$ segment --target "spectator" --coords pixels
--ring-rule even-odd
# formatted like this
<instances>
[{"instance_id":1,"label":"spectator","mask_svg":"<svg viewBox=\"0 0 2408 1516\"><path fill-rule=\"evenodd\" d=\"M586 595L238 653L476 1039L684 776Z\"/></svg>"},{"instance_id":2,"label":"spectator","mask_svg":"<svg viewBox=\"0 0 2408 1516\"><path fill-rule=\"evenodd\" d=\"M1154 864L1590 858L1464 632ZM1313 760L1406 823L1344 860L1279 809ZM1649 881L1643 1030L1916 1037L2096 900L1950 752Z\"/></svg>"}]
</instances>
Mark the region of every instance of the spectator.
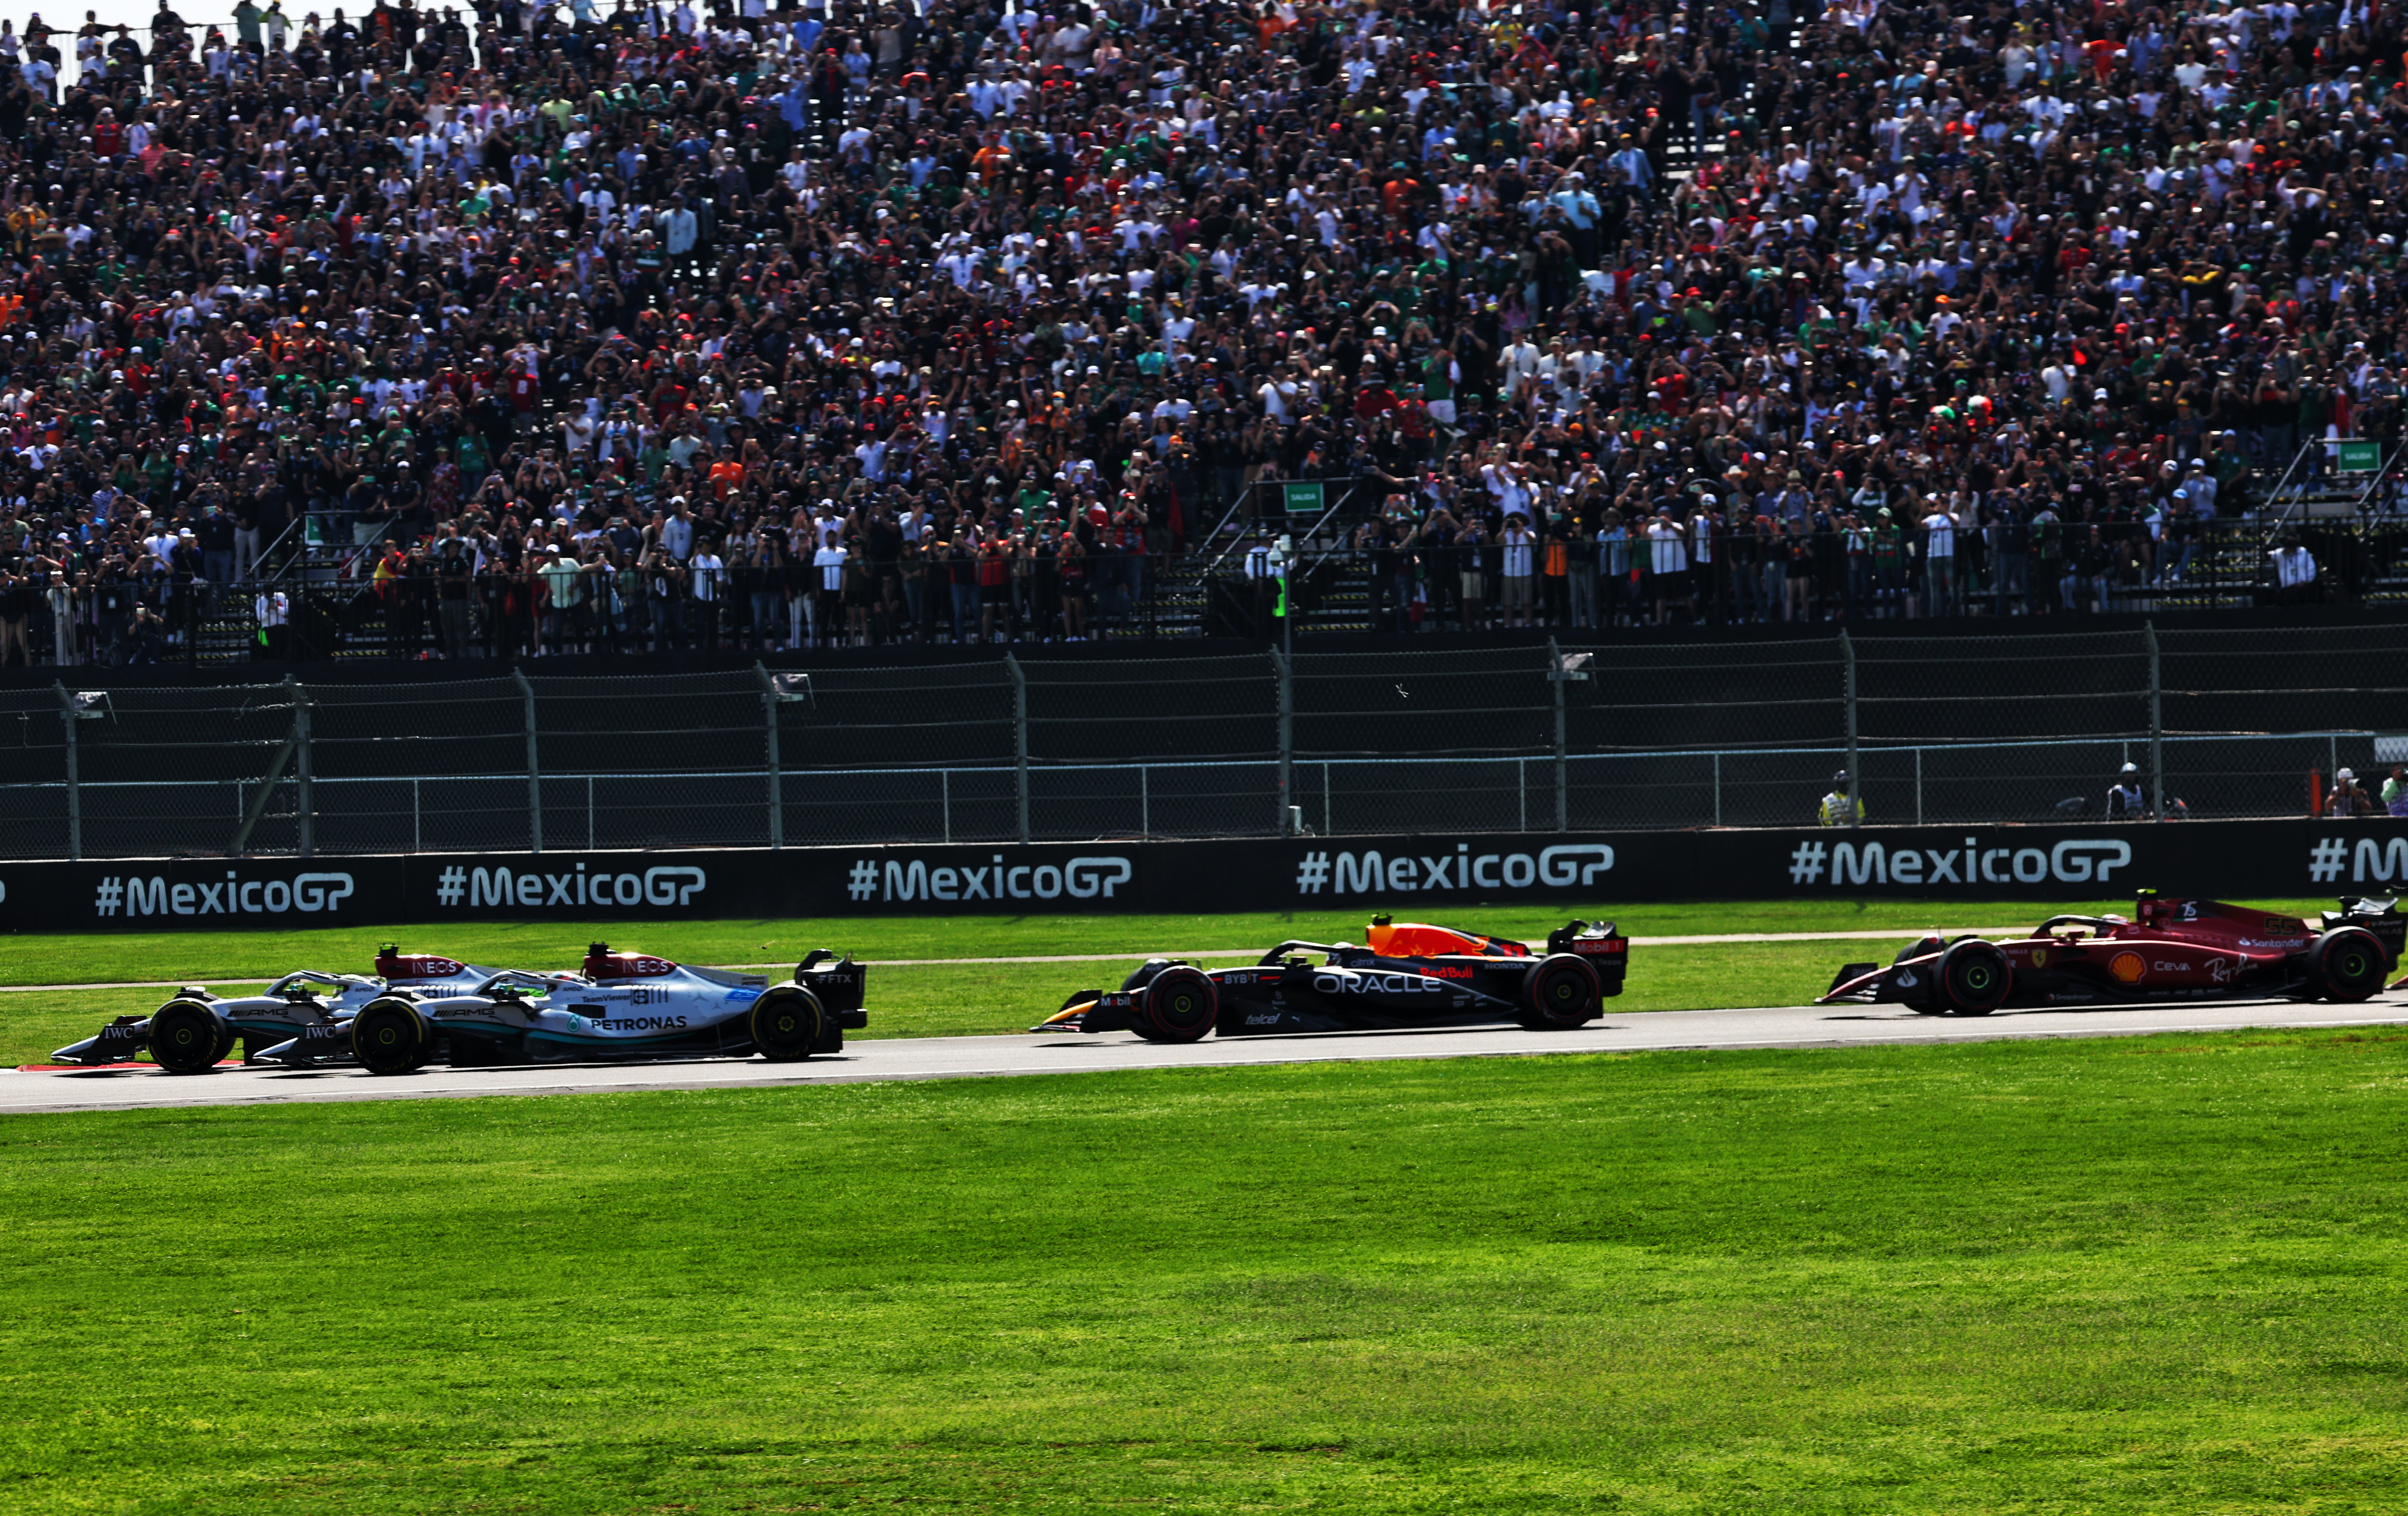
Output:
<instances>
[{"instance_id":1,"label":"spectator","mask_svg":"<svg viewBox=\"0 0 2408 1516\"><path fill-rule=\"evenodd\" d=\"M2408 765L2393 764L2381 788L2381 798L2386 814L2396 817L2408 816Z\"/></svg>"},{"instance_id":2,"label":"spectator","mask_svg":"<svg viewBox=\"0 0 2408 1516\"><path fill-rule=\"evenodd\" d=\"M458 536L445 537L434 568L442 653L449 658L463 658L468 654L471 634L470 608L472 585L478 568Z\"/></svg>"},{"instance_id":3,"label":"spectator","mask_svg":"<svg viewBox=\"0 0 2408 1516\"><path fill-rule=\"evenodd\" d=\"M1527 518L1518 510L1507 515L1505 528L1499 538L1502 593L1500 604L1504 612L1504 624L1512 626L1531 625L1535 579L1536 536L1529 529Z\"/></svg>"},{"instance_id":4,"label":"spectator","mask_svg":"<svg viewBox=\"0 0 2408 1516\"><path fill-rule=\"evenodd\" d=\"M1924 540L1924 558L1926 573L1925 612L1931 617L1945 617L1952 614L1955 600L1957 520L1937 493L1927 495L1920 525Z\"/></svg>"},{"instance_id":5,"label":"spectator","mask_svg":"<svg viewBox=\"0 0 2408 1516\"><path fill-rule=\"evenodd\" d=\"M2107 792L2105 810L2109 821L2138 821L2147 819L2147 807L2144 790L2136 765L2126 761Z\"/></svg>"},{"instance_id":6,"label":"spectator","mask_svg":"<svg viewBox=\"0 0 2408 1516\"><path fill-rule=\"evenodd\" d=\"M1659 508L1656 517L1647 527L1651 564L1650 584L1655 603L1655 625L1667 625L1672 602L1690 598L1689 569L1686 535L1672 518L1670 506Z\"/></svg>"},{"instance_id":7,"label":"spectator","mask_svg":"<svg viewBox=\"0 0 2408 1516\"><path fill-rule=\"evenodd\" d=\"M2269 554L2277 590L2277 602L2283 606L2306 604L2313 593L2317 575L2317 566L2314 558L2302 545L2296 531L2286 531L2279 547Z\"/></svg>"},{"instance_id":8,"label":"spectator","mask_svg":"<svg viewBox=\"0 0 2408 1516\"><path fill-rule=\"evenodd\" d=\"M1818 809L1818 824L1826 827L1859 824L1867 814L1862 797L1851 795L1851 776L1844 768L1834 775L1831 789L1821 801Z\"/></svg>"},{"instance_id":9,"label":"spectator","mask_svg":"<svg viewBox=\"0 0 2408 1516\"><path fill-rule=\"evenodd\" d=\"M824 540L813 552L812 564L816 573L810 608L811 639L814 646L830 647L838 645L840 614L846 564L851 554L840 537ZM975 582L957 584L953 590L953 629L955 641L962 640L970 617L968 606L975 594Z\"/></svg>"},{"instance_id":10,"label":"spectator","mask_svg":"<svg viewBox=\"0 0 2408 1516\"><path fill-rule=\"evenodd\" d=\"M1614 622L1635 568L1656 622L1972 615L2145 604L2145 587L2191 586L2303 439L2401 436L2400 18L2364 6L2293 19L2184 1L2074 18L2002 10L1943 24L1911 7L1740 6L1713 14L1573 8L1512 23L1483 7L1307 7L1291 21L1228 6L776 10L767 5L384 10L364 25L242 3L228 27L77 36L73 66L30 25L0 76L0 129L22 150L0 166L0 558L69 532L61 578L168 614L179 583L248 580L296 519L343 546L467 539L485 579L466 608L495 651L530 643L546 543L585 580L595 533L614 514L658 530L603 553L629 580L623 612L581 594L571 632L620 616L651 638L718 635L721 582L698 551L757 571L757 533L786 532L788 574L838 540L865 564L864 636L1068 636L1064 535L1078 541L1079 603L1126 622L1169 555L1229 515L1279 514L1285 484L1383 478L1413 503L1388 535L1419 566L1411 605L1460 598L1460 625ZM1735 555L1760 515L1788 553L1774 597ZM990 613L974 565L1000 541L1011 594ZM173 543L190 528L201 565L179 580Z\"/></svg>"},{"instance_id":11,"label":"spectator","mask_svg":"<svg viewBox=\"0 0 2408 1516\"><path fill-rule=\"evenodd\" d=\"M2358 781L2351 767L2344 766L2336 770L2333 782L2326 797L2323 811L2326 816L2336 819L2363 817L2378 814L2374 804Z\"/></svg>"}]
</instances>

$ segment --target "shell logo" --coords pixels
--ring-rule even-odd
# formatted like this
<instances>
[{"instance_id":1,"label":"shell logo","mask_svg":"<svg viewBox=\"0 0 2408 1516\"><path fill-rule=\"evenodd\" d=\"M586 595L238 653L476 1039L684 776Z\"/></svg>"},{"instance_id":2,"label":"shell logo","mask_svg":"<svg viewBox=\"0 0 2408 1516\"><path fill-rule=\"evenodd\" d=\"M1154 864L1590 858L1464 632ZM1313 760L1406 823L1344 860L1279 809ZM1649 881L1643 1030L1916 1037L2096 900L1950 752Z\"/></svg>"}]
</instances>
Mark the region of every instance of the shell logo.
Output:
<instances>
[{"instance_id":1,"label":"shell logo","mask_svg":"<svg viewBox=\"0 0 2408 1516\"><path fill-rule=\"evenodd\" d=\"M2113 958L2108 966L2112 975L2123 983L2131 984L2140 980L2146 972L2146 962L2143 956L2135 952L2120 952Z\"/></svg>"}]
</instances>

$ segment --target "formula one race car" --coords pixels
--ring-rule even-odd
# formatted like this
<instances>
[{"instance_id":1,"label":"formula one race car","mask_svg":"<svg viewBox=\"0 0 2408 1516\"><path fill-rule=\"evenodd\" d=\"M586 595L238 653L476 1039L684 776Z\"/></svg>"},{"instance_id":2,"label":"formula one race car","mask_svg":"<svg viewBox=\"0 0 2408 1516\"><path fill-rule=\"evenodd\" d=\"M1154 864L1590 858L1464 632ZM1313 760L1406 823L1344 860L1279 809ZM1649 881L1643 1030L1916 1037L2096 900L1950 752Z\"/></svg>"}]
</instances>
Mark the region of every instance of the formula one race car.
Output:
<instances>
[{"instance_id":1,"label":"formula one race car","mask_svg":"<svg viewBox=\"0 0 2408 1516\"><path fill-rule=\"evenodd\" d=\"M1346 1031L1510 1023L1535 1029L1570 1029L1600 1016L1603 998L1622 993L1628 942L1612 924L1574 921L1549 935L1542 958L1522 942L1413 923L1397 924L1384 915L1372 917L1365 947L1289 940L1268 951L1254 966L1204 970L1181 960L1150 959L1128 976L1116 993L1086 989L1071 995L1059 1012L1031 1031L1129 1031L1152 1042L1191 1042L1217 1030L1222 1036Z\"/></svg>"},{"instance_id":2,"label":"formula one race car","mask_svg":"<svg viewBox=\"0 0 2408 1516\"><path fill-rule=\"evenodd\" d=\"M2324 912L2319 926L2250 907L2201 900L2165 898L2142 891L2133 921L2118 916L2058 915L2044 922L2027 937L1994 942L1968 935L1944 942L1935 935L1907 945L1887 967L1869 963L1844 965L1816 1005L1840 1001L1899 1003L1919 1014L1981 1016L2004 1007L2129 1004L2153 1001L2290 998L2359 1002L2382 989L2385 974L2400 962L2408 923L2391 900L2343 899L2338 911Z\"/></svg>"},{"instance_id":3,"label":"formula one race car","mask_svg":"<svg viewBox=\"0 0 2408 1516\"><path fill-rule=\"evenodd\" d=\"M374 1074L401 1074L435 1061L458 1066L761 1054L772 1061L792 1061L842 1049L844 1030L865 1028L866 966L818 949L799 963L793 979L772 986L764 976L690 966L595 942L577 973L540 974L516 971L498 974L466 995L423 1001L407 989L375 999L351 1022L351 1040L358 1061Z\"/></svg>"},{"instance_id":4,"label":"formula one race car","mask_svg":"<svg viewBox=\"0 0 2408 1516\"><path fill-rule=\"evenodd\" d=\"M496 971L433 955L400 954L395 943L380 945L373 977L300 970L276 980L260 995L221 998L201 986L187 987L149 1017L119 1017L95 1037L53 1052L53 1062L94 1066L128 1063L144 1050L168 1072L192 1073L213 1070L240 1039L248 1058L299 1065L351 1058L350 1024L363 1007L391 993L429 1000L472 993Z\"/></svg>"}]
</instances>

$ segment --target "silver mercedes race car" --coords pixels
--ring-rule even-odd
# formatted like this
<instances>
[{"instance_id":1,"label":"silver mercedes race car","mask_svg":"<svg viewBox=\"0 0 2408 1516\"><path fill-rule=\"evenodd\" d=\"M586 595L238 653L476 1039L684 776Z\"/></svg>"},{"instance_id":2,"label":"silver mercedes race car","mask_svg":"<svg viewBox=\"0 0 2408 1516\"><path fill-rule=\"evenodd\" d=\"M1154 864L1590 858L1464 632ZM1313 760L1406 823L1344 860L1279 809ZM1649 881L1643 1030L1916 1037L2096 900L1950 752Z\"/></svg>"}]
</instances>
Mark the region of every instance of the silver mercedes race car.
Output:
<instances>
[{"instance_id":1,"label":"silver mercedes race car","mask_svg":"<svg viewBox=\"0 0 2408 1516\"><path fill-rule=\"evenodd\" d=\"M148 1017L120 1016L94 1037L53 1052L55 1063L93 1067L131 1063L146 1051L160 1067L178 1074L214 1070L240 1041L249 1059L303 1065L351 1058L351 1023L360 1010L380 997L402 993L425 1003L470 994L497 972L437 955L401 954L395 943L380 945L373 977L302 970L280 978L260 994L228 997L189 985Z\"/></svg>"},{"instance_id":2,"label":"silver mercedes race car","mask_svg":"<svg viewBox=\"0 0 2408 1516\"><path fill-rule=\"evenodd\" d=\"M403 987L368 1002L350 1023L350 1039L359 1063L375 1074L405 1074L433 1061L459 1066L761 1055L773 1061L797 1060L842 1049L844 1030L865 1028L866 966L819 949L804 958L792 979L772 985L765 976L686 965L596 942L576 973L506 972L493 976L468 994L424 998Z\"/></svg>"}]
</instances>

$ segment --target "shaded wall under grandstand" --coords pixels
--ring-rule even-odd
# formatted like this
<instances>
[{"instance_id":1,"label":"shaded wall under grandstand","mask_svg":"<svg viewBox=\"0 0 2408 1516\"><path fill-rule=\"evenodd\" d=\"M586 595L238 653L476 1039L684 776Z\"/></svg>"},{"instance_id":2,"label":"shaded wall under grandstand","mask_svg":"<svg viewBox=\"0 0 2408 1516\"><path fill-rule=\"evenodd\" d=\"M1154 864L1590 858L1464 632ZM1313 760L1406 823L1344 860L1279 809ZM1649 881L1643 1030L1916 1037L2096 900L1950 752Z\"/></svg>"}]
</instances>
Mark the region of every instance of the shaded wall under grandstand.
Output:
<instances>
[{"instance_id":1,"label":"shaded wall under grandstand","mask_svg":"<svg viewBox=\"0 0 2408 1516\"><path fill-rule=\"evenodd\" d=\"M2337 765L2374 779L2408 726L2408 624L2155 633L2125 631L1987 636L1872 636L1278 655L1253 651L1168 658L949 662L883 667L422 680L98 686L0 691L0 856L97 858L240 852L338 854L1273 835L1289 810L1315 837L1448 828L1533 831L1793 825L1808 820L1856 736L1856 765L1871 821L1956 824L2083 821L2100 815L2108 780L2129 760L2195 818L2300 816Z\"/></svg>"}]
</instances>

